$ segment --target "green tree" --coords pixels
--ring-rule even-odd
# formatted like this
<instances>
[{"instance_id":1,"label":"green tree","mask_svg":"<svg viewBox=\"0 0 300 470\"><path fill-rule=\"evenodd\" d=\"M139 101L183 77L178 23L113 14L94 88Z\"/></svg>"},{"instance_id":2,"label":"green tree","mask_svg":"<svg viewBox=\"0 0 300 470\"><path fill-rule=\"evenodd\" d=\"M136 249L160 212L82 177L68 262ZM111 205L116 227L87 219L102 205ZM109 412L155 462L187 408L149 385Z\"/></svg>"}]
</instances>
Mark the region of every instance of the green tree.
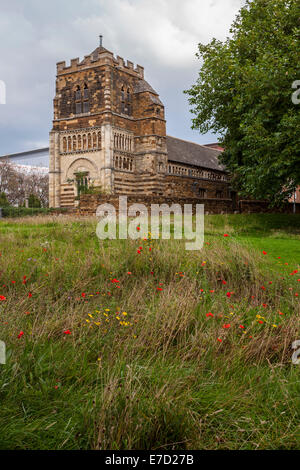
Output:
<instances>
[{"instance_id":1,"label":"green tree","mask_svg":"<svg viewBox=\"0 0 300 470\"><path fill-rule=\"evenodd\" d=\"M6 194L3 192L1 192L0 195L0 207L5 207L9 206L9 202L8 202Z\"/></svg>"},{"instance_id":2,"label":"green tree","mask_svg":"<svg viewBox=\"0 0 300 470\"><path fill-rule=\"evenodd\" d=\"M226 147L221 159L232 174L233 185L242 194L258 198L265 198L271 201L286 200L300 182L300 105L292 102L293 82L300 79L300 0L247 0L245 5L240 11L230 30L230 36L224 43L214 39L207 45L199 44L198 58L203 61L196 84L186 91L189 96L189 102L195 115L192 127L204 133L211 131L221 137L220 142Z\"/></svg>"},{"instance_id":3,"label":"green tree","mask_svg":"<svg viewBox=\"0 0 300 470\"><path fill-rule=\"evenodd\" d=\"M31 208L40 208L41 206L41 202L39 198L35 195L34 194L30 194L28 200L28 207Z\"/></svg>"}]
</instances>

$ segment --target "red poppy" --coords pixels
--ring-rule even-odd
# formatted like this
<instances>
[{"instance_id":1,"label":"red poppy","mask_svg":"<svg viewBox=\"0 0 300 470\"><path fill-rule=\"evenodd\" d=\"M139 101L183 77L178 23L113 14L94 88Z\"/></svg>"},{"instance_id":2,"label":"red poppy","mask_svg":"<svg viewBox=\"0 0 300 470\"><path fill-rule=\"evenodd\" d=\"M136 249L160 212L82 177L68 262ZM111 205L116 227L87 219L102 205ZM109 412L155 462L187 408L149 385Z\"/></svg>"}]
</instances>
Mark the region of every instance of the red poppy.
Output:
<instances>
[{"instance_id":1,"label":"red poppy","mask_svg":"<svg viewBox=\"0 0 300 470\"><path fill-rule=\"evenodd\" d=\"M6 297L2 295L0 295L0 301L2 301L6 300Z\"/></svg>"},{"instance_id":2,"label":"red poppy","mask_svg":"<svg viewBox=\"0 0 300 470\"><path fill-rule=\"evenodd\" d=\"M221 338L217 338L217 341L221 343L222 341L222 339Z\"/></svg>"},{"instance_id":3,"label":"red poppy","mask_svg":"<svg viewBox=\"0 0 300 470\"><path fill-rule=\"evenodd\" d=\"M222 284L225 285L228 283L224 280L222 280Z\"/></svg>"},{"instance_id":4,"label":"red poppy","mask_svg":"<svg viewBox=\"0 0 300 470\"><path fill-rule=\"evenodd\" d=\"M31 298L32 297L32 293L30 292L29 291L28 297Z\"/></svg>"},{"instance_id":5,"label":"red poppy","mask_svg":"<svg viewBox=\"0 0 300 470\"><path fill-rule=\"evenodd\" d=\"M66 330L65 332L64 330L64 334L69 335L71 335L71 331L70 330Z\"/></svg>"},{"instance_id":6,"label":"red poppy","mask_svg":"<svg viewBox=\"0 0 300 470\"><path fill-rule=\"evenodd\" d=\"M244 329L246 328L242 325L240 325L239 328Z\"/></svg>"},{"instance_id":7,"label":"red poppy","mask_svg":"<svg viewBox=\"0 0 300 470\"><path fill-rule=\"evenodd\" d=\"M231 324L224 324L223 327L225 329L227 329L231 327Z\"/></svg>"},{"instance_id":8,"label":"red poppy","mask_svg":"<svg viewBox=\"0 0 300 470\"><path fill-rule=\"evenodd\" d=\"M231 296L231 292L227 292L226 295L229 299Z\"/></svg>"},{"instance_id":9,"label":"red poppy","mask_svg":"<svg viewBox=\"0 0 300 470\"><path fill-rule=\"evenodd\" d=\"M225 237L229 237L229 234L225 233L224 236Z\"/></svg>"},{"instance_id":10,"label":"red poppy","mask_svg":"<svg viewBox=\"0 0 300 470\"><path fill-rule=\"evenodd\" d=\"M210 312L206 314L206 317L214 317L214 315Z\"/></svg>"},{"instance_id":11,"label":"red poppy","mask_svg":"<svg viewBox=\"0 0 300 470\"><path fill-rule=\"evenodd\" d=\"M24 332L22 331L21 330L17 337L19 340L24 334Z\"/></svg>"}]
</instances>

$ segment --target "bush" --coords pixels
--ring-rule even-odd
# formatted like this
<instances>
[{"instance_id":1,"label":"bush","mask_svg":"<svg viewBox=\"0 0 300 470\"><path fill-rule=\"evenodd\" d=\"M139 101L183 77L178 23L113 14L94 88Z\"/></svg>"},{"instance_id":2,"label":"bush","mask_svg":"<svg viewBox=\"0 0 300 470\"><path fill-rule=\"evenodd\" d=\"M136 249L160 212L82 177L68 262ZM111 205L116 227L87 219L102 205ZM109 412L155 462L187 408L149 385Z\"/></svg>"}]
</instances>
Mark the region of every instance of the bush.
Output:
<instances>
[{"instance_id":1,"label":"bush","mask_svg":"<svg viewBox=\"0 0 300 470\"><path fill-rule=\"evenodd\" d=\"M18 207L8 206L2 208L2 216L5 217L17 217L30 216L40 214L46 214L50 212L48 208L34 208Z\"/></svg>"},{"instance_id":2,"label":"bush","mask_svg":"<svg viewBox=\"0 0 300 470\"><path fill-rule=\"evenodd\" d=\"M34 194L30 194L28 200L28 207L31 208L41 208L41 202L39 198L35 195Z\"/></svg>"},{"instance_id":3,"label":"bush","mask_svg":"<svg viewBox=\"0 0 300 470\"><path fill-rule=\"evenodd\" d=\"M9 206L9 202L8 202L6 194L3 192L1 192L0 195L0 207L4 207Z\"/></svg>"}]
</instances>

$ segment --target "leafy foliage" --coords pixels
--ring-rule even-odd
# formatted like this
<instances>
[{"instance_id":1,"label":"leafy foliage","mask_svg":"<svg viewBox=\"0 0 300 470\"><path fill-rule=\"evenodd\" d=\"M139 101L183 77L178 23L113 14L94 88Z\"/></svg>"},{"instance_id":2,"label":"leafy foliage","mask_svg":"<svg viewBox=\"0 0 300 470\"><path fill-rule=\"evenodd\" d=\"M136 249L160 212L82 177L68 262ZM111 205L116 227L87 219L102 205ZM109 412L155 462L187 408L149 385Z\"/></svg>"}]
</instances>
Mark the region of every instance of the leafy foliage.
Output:
<instances>
[{"instance_id":1,"label":"leafy foliage","mask_svg":"<svg viewBox=\"0 0 300 470\"><path fill-rule=\"evenodd\" d=\"M245 7L241 9L230 31L231 35L224 43L214 39L207 45L199 44L198 58L204 60L196 84L186 91L194 114L193 127L204 133L210 131L220 135L225 151L221 158L233 176L233 185L244 195L276 201L287 199L300 183L300 117L299 112L300 106L292 103L292 83L300 78L299 59L300 8L298 0L247 0Z\"/></svg>"},{"instance_id":2,"label":"leafy foliage","mask_svg":"<svg viewBox=\"0 0 300 470\"><path fill-rule=\"evenodd\" d=\"M40 208L41 206L41 202L39 198L34 194L30 194L28 200L28 207L31 208Z\"/></svg>"},{"instance_id":3,"label":"leafy foliage","mask_svg":"<svg viewBox=\"0 0 300 470\"><path fill-rule=\"evenodd\" d=\"M6 194L3 192L1 192L0 195L0 207L5 207L9 205L9 202L8 202Z\"/></svg>"}]
</instances>

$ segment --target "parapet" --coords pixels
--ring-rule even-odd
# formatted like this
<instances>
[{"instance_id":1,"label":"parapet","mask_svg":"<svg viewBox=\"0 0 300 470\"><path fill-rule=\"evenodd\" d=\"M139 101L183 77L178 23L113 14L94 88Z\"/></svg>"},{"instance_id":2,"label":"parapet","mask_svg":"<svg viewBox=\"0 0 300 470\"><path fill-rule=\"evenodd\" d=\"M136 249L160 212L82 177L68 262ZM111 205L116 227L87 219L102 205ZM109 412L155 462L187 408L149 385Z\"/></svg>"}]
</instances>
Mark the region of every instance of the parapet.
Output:
<instances>
[{"instance_id":1,"label":"parapet","mask_svg":"<svg viewBox=\"0 0 300 470\"><path fill-rule=\"evenodd\" d=\"M65 61L57 62L57 74L62 74L79 70L83 69L97 65L103 65L111 63L118 67L122 68L135 74L139 76L139 78L144 78L144 68L137 64L135 68L133 62L127 60L126 65L124 59L119 56L115 57L113 53L104 48L100 46L94 50L91 54L85 56L81 62L79 58L70 59L70 65L66 65Z\"/></svg>"}]
</instances>

